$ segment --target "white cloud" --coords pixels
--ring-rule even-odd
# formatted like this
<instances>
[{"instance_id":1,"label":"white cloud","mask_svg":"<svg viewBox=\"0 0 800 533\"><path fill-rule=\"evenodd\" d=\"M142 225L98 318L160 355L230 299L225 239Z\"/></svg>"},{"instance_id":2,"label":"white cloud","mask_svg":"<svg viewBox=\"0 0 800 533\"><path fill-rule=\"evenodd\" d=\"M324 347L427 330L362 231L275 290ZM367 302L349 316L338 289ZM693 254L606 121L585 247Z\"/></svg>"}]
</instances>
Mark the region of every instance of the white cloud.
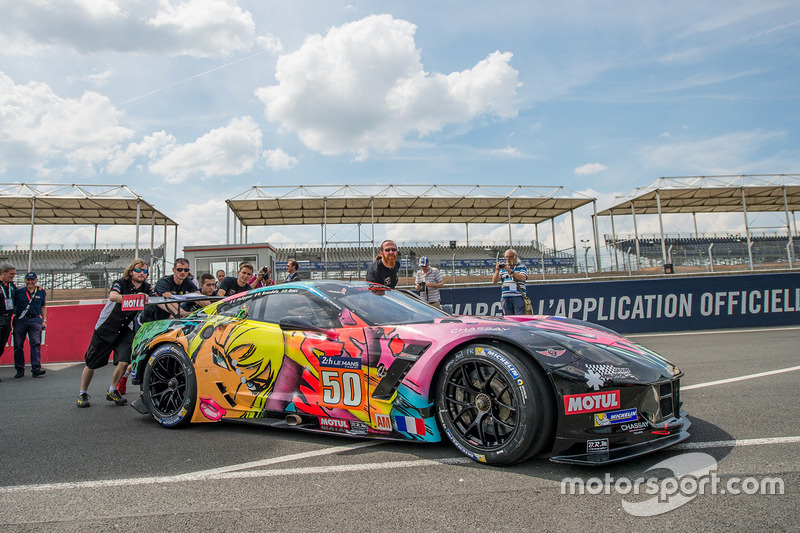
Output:
<instances>
[{"instance_id":1,"label":"white cloud","mask_svg":"<svg viewBox=\"0 0 800 533\"><path fill-rule=\"evenodd\" d=\"M784 137L786 133L779 131L753 131L749 132L737 132L710 138L694 138L683 140L675 140L668 138L660 144L646 146L639 151L644 169L655 170L662 176L732 174L744 174L753 172L754 167L758 168L762 166L757 157L759 150ZM765 169L770 172L775 169Z\"/></svg>"},{"instance_id":2,"label":"white cloud","mask_svg":"<svg viewBox=\"0 0 800 533\"><path fill-rule=\"evenodd\" d=\"M0 10L4 15L0 25L0 44L6 54L32 54L51 48L65 48L87 53L110 50L122 52L149 51L170 55L225 56L233 52L250 50L255 42L274 50L280 49L280 44L274 36L257 36L252 14L242 9L235 0L141 0L134 2L119 0L61 0L57 2L17 2L10 0L0 0Z\"/></svg>"},{"instance_id":3,"label":"white cloud","mask_svg":"<svg viewBox=\"0 0 800 533\"><path fill-rule=\"evenodd\" d=\"M110 160L106 168L110 174L121 174L127 170L134 162L139 157L144 157L150 160L156 160L166 153L172 151L177 143L176 138L163 131L145 136L143 140L139 143L131 143L123 150L118 151Z\"/></svg>"},{"instance_id":4,"label":"white cloud","mask_svg":"<svg viewBox=\"0 0 800 533\"><path fill-rule=\"evenodd\" d=\"M281 149L276 149L274 150L268 150L264 151L264 156L267 166L276 171L289 169L295 166L299 162L296 158L287 154L286 152Z\"/></svg>"},{"instance_id":5,"label":"white cloud","mask_svg":"<svg viewBox=\"0 0 800 533\"><path fill-rule=\"evenodd\" d=\"M57 160L65 164L61 169L70 172L94 173L95 167L107 161L118 149L120 144L132 136L134 132L118 123L124 114L114 107L107 97L88 90L78 99L62 98L55 94L47 84L34 82L19 86L4 73L0 73L0 158L5 164L34 167L42 174L46 174L48 165Z\"/></svg>"},{"instance_id":6,"label":"white cloud","mask_svg":"<svg viewBox=\"0 0 800 533\"><path fill-rule=\"evenodd\" d=\"M517 149L510 147L499 149L494 149L490 151L491 155L510 158L515 158L524 157L524 154Z\"/></svg>"},{"instance_id":7,"label":"white cloud","mask_svg":"<svg viewBox=\"0 0 800 533\"><path fill-rule=\"evenodd\" d=\"M583 165L579 167L575 168L574 173L577 175L591 175L600 173L608 169L608 167L602 164L596 162Z\"/></svg>"},{"instance_id":8,"label":"white cloud","mask_svg":"<svg viewBox=\"0 0 800 533\"><path fill-rule=\"evenodd\" d=\"M227 126L215 129L199 138L195 142L174 146L148 167L152 172L162 175L168 183L181 183L191 174L200 174L204 177L224 175L239 175L252 169L258 160L262 141L262 134L252 117L246 116L231 120Z\"/></svg>"},{"instance_id":9,"label":"white cloud","mask_svg":"<svg viewBox=\"0 0 800 533\"><path fill-rule=\"evenodd\" d=\"M255 94L265 103L267 119L281 123L282 129L296 132L302 141L312 149L328 155L350 153L363 160L371 151L383 152L396 150L404 138L413 132L423 136L435 132L452 123L464 123L482 114L493 114L503 118L514 117L518 72L510 67L511 53L494 52L470 69L449 74L427 73L420 61L420 52L414 41L415 25L388 15L376 15L330 29L325 36L315 35L308 38L298 51L279 57L275 76L279 84L258 89Z\"/></svg>"}]
</instances>

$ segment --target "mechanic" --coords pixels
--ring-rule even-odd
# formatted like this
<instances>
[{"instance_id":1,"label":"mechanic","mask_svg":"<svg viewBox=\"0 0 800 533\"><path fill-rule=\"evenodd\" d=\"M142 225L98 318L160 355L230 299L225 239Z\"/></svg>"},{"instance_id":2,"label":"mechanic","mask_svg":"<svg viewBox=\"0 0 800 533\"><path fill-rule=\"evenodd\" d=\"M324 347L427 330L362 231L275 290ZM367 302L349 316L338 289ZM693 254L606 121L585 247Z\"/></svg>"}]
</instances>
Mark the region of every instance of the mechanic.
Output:
<instances>
[{"instance_id":1,"label":"mechanic","mask_svg":"<svg viewBox=\"0 0 800 533\"><path fill-rule=\"evenodd\" d=\"M375 261L369 267L366 273L366 281L381 284L394 289L398 282L399 261L397 261L398 255L398 249L393 240L386 240L381 243L380 252Z\"/></svg>"},{"instance_id":2,"label":"mechanic","mask_svg":"<svg viewBox=\"0 0 800 533\"><path fill-rule=\"evenodd\" d=\"M14 304L14 295L16 288L14 281L16 274L16 268L12 265L8 263L3 263L0 267L0 286L3 296L0 302L0 357L2 356L10 335L12 328L12 323Z\"/></svg>"},{"instance_id":3,"label":"mechanic","mask_svg":"<svg viewBox=\"0 0 800 533\"><path fill-rule=\"evenodd\" d=\"M507 249L504 255L506 261L497 263L495 271L492 278L492 283L495 284L502 279L501 292L501 305L504 315L520 315L525 314L525 306L522 294L525 294L526 287L525 283L528 277L526 265L519 263L518 255L514 249Z\"/></svg>"},{"instance_id":4,"label":"mechanic","mask_svg":"<svg viewBox=\"0 0 800 533\"><path fill-rule=\"evenodd\" d=\"M422 256L419 261L420 270L416 273L415 280L415 289L419 292L422 299L434 307L441 308L439 289L444 287L443 279L440 272L437 268L430 266L429 258Z\"/></svg>"},{"instance_id":5,"label":"mechanic","mask_svg":"<svg viewBox=\"0 0 800 533\"><path fill-rule=\"evenodd\" d=\"M259 271L257 275L253 277L253 267L251 263L247 262L241 262L237 273L237 277L227 277L220 283L216 294L219 296L228 296L247 291L255 287L257 283L263 279L264 275L263 271Z\"/></svg>"},{"instance_id":6,"label":"mechanic","mask_svg":"<svg viewBox=\"0 0 800 533\"><path fill-rule=\"evenodd\" d=\"M146 262L137 258L124 270L122 278L114 281L108 294L108 300L101 312L85 355L85 366L82 372L77 407L82 408L90 407L88 389L96 369L106 366L113 350L114 370L106 397L107 401L112 401L119 406L124 405L128 402L122 396L125 392L127 378L126 373L131 361L132 343L134 336L133 320L139 311L122 311L123 296L135 294L144 294L148 296L155 296L155 292L147 281L149 270Z\"/></svg>"},{"instance_id":7,"label":"mechanic","mask_svg":"<svg viewBox=\"0 0 800 533\"><path fill-rule=\"evenodd\" d=\"M207 296L213 296L217 293L215 286L215 277L208 273L205 273L200 276L200 293ZM191 313L211 303L211 300L199 300L195 301L189 301L181 303L181 308L188 313Z\"/></svg>"},{"instance_id":8,"label":"mechanic","mask_svg":"<svg viewBox=\"0 0 800 533\"><path fill-rule=\"evenodd\" d=\"M15 289L13 326L14 332L14 363L16 371L15 378L20 378L24 376L25 361L23 349L26 336L29 340L30 346L30 362L33 377L40 377L47 372L41 368L41 339L43 330L46 329L46 291L37 285L38 275L34 272L28 272L25 276L25 288L19 288Z\"/></svg>"},{"instance_id":9,"label":"mechanic","mask_svg":"<svg viewBox=\"0 0 800 533\"><path fill-rule=\"evenodd\" d=\"M189 260L185 258L176 258L174 263L173 274L164 276L157 281L155 286L154 291L157 296L167 297L198 292L195 284L187 279L190 272ZM142 323L174 317L185 316L185 312L182 313L177 302L173 302L165 304L146 306L144 311L139 314L138 320Z\"/></svg>"},{"instance_id":10,"label":"mechanic","mask_svg":"<svg viewBox=\"0 0 800 533\"><path fill-rule=\"evenodd\" d=\"M286 282L301 281L300 276L298 272L299 268L299 264L295 259L290 259L287 263L287 271Z\"/></svg>"},{"instance_id":11,"label":"mechanic","mask_svg":"<svg viewBox=\"0 0 800 533\"><path fill-rule=\"evenodd\" d=\"M226 276L226 274L224 270L221 269L216 271L216 277L215 290L219 288L219 285Z\"/></svg>"}]
</instances>

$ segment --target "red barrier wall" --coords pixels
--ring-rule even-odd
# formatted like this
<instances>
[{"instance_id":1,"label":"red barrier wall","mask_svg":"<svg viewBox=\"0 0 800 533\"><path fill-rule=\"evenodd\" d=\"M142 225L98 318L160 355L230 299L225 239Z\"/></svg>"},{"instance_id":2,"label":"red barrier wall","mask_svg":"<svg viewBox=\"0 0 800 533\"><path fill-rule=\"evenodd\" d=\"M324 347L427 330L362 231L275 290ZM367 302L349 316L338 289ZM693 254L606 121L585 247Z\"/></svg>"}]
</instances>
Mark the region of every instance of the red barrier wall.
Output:
<instances>
[{"instance_id":1,"label":"red barrier wall","mask_svg":"<svg viewBox=\"0 0 800 533\"><path fill-rule=\"evenodd\" d=\"M84 361L84 355L88 346L96 323L104 304L86 304L80 305L47 306L47 327L44 332L41 351L43 363ZM13 364L13 348L9 346L4 350L3 364ZM29 343L26 338L24 350L25 354L26 367L29 367ZM13 341L9 337L9 345Z\"/></svg>"}]
</instances>

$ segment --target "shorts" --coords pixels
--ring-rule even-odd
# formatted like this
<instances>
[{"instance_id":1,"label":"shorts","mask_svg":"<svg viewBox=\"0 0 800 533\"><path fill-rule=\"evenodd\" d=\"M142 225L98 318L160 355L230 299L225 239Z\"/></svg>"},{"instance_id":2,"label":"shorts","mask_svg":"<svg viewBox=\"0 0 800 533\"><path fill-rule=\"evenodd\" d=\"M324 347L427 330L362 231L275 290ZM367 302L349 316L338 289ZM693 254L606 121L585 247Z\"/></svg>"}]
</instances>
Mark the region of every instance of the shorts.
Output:
<instances>
[{"instance_id":1,"label":"shorts","mask_svg":"<svg viewBox=\"0 0 800 533\"><path fill-rule=\"evenodd\" d=\"M85 355L86 366L92 370L100 368L108 364L109 356L113 350L114 354L114 366L120 362L131 363L133 332L127 327L123 332L113 340L109 340L100 336L95 333L92 337L90 344Z\"/></svg>"}]
</instances>

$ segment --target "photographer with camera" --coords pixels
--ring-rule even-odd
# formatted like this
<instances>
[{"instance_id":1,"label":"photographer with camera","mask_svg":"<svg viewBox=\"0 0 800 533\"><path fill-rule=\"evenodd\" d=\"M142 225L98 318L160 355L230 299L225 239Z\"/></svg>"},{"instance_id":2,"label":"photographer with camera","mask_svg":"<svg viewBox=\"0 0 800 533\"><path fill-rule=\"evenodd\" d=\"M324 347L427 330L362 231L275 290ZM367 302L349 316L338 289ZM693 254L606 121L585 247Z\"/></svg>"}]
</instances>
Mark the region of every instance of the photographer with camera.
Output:
<instances>
[{"instance_id":1,"label":"photographer with camera","mask_svg":"<svg viewBox=\"0 0 800 533\"><path fill-rule=\"evenodd\" d=\"M255 277L254 275L250 281L250 285L254 288L264 287L269 286L274 284L274 281L270 277L270 268L267 266L263 266L259 271Z\"/></svg>"},{"instance_id":2,"label":"photographer with camera","mask_svg":"<svg viewBox=\"0 0 800 533\"><path fill-rule=\"evenodd\" d=\"M416 273L415 280L415 289L419 292L422 299L434 307L441 308L439 288L440 290L444 285L442 276L440 272L437 268L431 266L428 258L424 256L419 259L420 270Z\"/></svg>"},{"instance_id":3,"label":"photographer with camera","mask_svg":"<svg viewBox=\"0 0 800 533\"><path fill-rule=\"evenodd\" d=\"M237 273L237 277L230 276L225 278L220 282L219 287L216 293L219 296L230 296L237 293L244 292L256 287L257 282L263 280L263 271L259 271L258 275L254 277L252 264L248 262L241 262Z\"/></svg>"},{"instance_id":4,"label":"photographer with camera","mask_svg":"<svg viewBox=\"0 0 800 533\"><path fill-rule=\"evenodd\" d=\"M501 294L501 305L504 315L521 315L525 314L525 302L524 297L526 288L525 283L528 277L525 265L518 262L518 255L514 249L509 249L504 253L505 261L497 263L492 279L493 285L502 279Z\"/></svg>"}]
</instances>

